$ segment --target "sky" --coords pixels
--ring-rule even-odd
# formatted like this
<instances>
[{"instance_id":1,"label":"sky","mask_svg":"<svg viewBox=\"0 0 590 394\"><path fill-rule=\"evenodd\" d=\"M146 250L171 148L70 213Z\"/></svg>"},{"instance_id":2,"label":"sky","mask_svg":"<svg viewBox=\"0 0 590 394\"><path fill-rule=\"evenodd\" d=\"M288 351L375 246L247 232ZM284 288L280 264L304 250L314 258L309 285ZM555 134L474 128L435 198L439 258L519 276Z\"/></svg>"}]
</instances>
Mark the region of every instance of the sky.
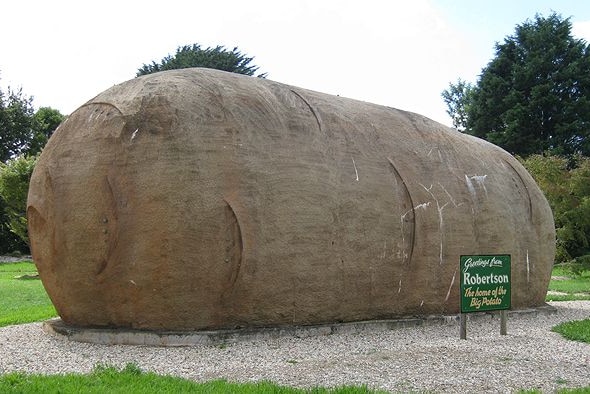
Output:
<instances>
[{"instance_id":1,"label":"sky","mask_svg":"<svg viewBox=\"0 0 590 394\"><path fill-rule=\"evenodd\" d=\"M25 95L32 96L34 108L49 106L66 115L109 87L133 78L140 67L174 53L179 46L197 43L204 47L222 45L229 49L236 47L243 53L254 57L253 63L271 80L308 89L384 105L418 113L449 126L451 122L440 93L459 78L475 83L481 71L494 56L494 45L513 33L516 26L539 14L547 16L553 11L572 21L574 36L590 42L590 2L583 0L371 0L213 1L104 0L97 2L57 0L4 1L0 15L3 36L0 45L0 89L21 89Z\"/></svg>"}]
</instances>

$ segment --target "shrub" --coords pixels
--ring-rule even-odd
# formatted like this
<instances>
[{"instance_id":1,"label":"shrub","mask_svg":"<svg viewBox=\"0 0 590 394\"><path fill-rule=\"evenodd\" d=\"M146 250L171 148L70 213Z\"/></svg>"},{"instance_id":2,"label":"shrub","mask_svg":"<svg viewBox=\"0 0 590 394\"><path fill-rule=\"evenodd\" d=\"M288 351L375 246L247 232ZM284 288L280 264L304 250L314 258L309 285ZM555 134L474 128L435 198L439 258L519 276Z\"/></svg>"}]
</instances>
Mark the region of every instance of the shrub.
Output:
<instances>
[{"instance_id":1,"label":"shrub","mask_svg":"<svg viewBox=\"0 0 590 394\"><path fill-rule=\"evenodd\" d=\"M28 246L28 237L26 213L26 207L29 183L38 156L31 156L21 155L5 163L0 164L0 197L2 200L6 222L4 223L10 231L16 235L22 242Z\"/></svg>"},{"instance_id":2,"label":"shrub","mask_svg":"<svg viewBox=\"0 0 590 394\"><path fill-rule=\"evenodd\" d=\"M544 193L552 209L554 217L556 230L556 263L563 263L573 271L577 272L590 269L590 158L578 155L569 157L533 155L521 161L534 178Z\"/></svg>"}]
</instances>

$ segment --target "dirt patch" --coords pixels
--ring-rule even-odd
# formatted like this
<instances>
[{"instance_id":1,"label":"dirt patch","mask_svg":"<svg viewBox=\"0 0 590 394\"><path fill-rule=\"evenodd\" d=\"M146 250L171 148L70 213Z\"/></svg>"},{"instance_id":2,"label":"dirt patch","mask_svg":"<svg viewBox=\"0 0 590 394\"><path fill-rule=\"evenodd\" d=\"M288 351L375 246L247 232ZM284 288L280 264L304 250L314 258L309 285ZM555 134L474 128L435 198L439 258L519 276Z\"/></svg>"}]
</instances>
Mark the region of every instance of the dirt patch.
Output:
<instances>
[{"instance_id":1,"label":"dirt patch","mask_svg":"<svg viewBox=\"0 0 590 394\"><path fill-rule=\"evenodd\" d=\"M23 261L32 261L32 257L29 255L24 255L19 257L11 256L0 256L0 264L3 263L11 263Z\"/></svg>"},{"instance_id":2,"label":"dirt patch","mask_svg":"<svg viewBox=\"0 0 590 394\"><path fill-rule=\"evenodd\" d=\"M569 280L573 278L566 276L551 276L551 280L561 281L565 280Z\"/></svg>"},{"instance_id":3,"label":"dirt patch","mask_svg":"<svg viewBox=\"0 0 590 394\"><path fill-rule=\"evenodd\" d=\"M552 296L550 295L557 296L562 296L567 295L569 294L565 292L555 291L549 290L547 293L548 296Z\"/></svg>"}]
</instances>

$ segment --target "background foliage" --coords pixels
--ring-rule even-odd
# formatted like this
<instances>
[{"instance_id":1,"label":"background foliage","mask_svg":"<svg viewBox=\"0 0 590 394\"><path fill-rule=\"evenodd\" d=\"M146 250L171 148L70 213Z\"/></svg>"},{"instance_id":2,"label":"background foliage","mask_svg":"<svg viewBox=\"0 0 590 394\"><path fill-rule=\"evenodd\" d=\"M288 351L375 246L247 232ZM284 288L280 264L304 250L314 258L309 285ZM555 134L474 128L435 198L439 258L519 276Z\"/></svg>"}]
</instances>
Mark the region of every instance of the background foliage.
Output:
<instances>
[{"instance_id":1,"label":"background foliage","mask_svg":"<svg viewBox=\"0 0 590 394\"><path fill-rule=\"evenodd\" d=\"M554 13L545 18L539 15L517 26L513 35L507 36L502 43L497 43L495 57L483 68L478 81L474 85L460 80L441 93L447 107L447 111L456 127L465 132L487 140L502 147L511 153L526 156L533 154L550 154L565 155L580 154L588 156L590 151L590 48L584 40L574 38L571 33L572 23Z\"/></svg>"},{"instance_id":2,"label":"background foliage","mask_svg":"<svg viewBox=\"0 0 590 394\"><path fill-rule=\"evenodd\" d=\"M15 91L8 87L6 93L0 89L0 253L6 254L15 251L26 253L29 251L25 209L29 181L37 156L41 151L52 134L65 117L58 111L48 107L43 107L35 111L32 104L33 99L23 94L22 90Z\"/></svg>"},{"instance_id":3,"label":"background foliage","mask_svg":"<svg viewBox=\"0 0 590 394\"><path fill-rule=\"evenodd\" d=\"M29 245L26 215L26 207L29 182L35 165L37 161L38 156L21 155L4 163L0 163L0 197L4 203L5 223L9 231L16 235L25 244L27 250Z\"/></svg>"},{"instance_id":4,"label":"background foliage","mask_svg":"<svg viewBox=\"0 0 590 394\"><path fill-rule=\"evenodd\" d=\"M556 263L567 263L573 272L578 272L584 269L590 269L590 158L579 155L569 158L554 156L531 155L527 159L521 160L523 164L535 179L538 184L543 191L552 209L555 222L557 241Z\"/></svg>"},{"instance_id":5,"label":"background foliage","mask_svg":"<svg viewBox=\"0 0 590 394\"><path fill-rule=\"evenodd\" d=\"M259 67L251 64L254 58L242 54L236 46L230 51L221 46L211 47L204 49L198 44L179 46L174 56L169 55L165 57L158 63L154 61L150 64L145 64L138 70L136 75L139 76L166 70L179 69L195 67L204 67L252 76L258 71ZM266 73L257 76L264 78Z\"/></svg>"}]
</instances>

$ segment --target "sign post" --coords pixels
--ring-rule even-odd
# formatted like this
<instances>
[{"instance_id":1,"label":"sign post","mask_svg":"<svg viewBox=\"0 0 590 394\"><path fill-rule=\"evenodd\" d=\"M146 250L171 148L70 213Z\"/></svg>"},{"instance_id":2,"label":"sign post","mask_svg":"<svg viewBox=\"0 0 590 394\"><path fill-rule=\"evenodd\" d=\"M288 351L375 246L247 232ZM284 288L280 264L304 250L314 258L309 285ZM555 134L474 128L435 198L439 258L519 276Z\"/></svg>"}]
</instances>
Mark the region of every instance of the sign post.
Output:
<instances>
[{"instance_id":1,"label":"sign post","mask_svg":"<svg viewBox=\"0 0 590 394\"><path fill-rule=\"evenodd\" d=\"M461 324L460 333L461 339L466 339L466 313L501 310L501 335L506 335L506 310L511 308L511 255L461 255L460 262L461 280L460 284L461 306Z\"/></svg>"}]
</instances>

